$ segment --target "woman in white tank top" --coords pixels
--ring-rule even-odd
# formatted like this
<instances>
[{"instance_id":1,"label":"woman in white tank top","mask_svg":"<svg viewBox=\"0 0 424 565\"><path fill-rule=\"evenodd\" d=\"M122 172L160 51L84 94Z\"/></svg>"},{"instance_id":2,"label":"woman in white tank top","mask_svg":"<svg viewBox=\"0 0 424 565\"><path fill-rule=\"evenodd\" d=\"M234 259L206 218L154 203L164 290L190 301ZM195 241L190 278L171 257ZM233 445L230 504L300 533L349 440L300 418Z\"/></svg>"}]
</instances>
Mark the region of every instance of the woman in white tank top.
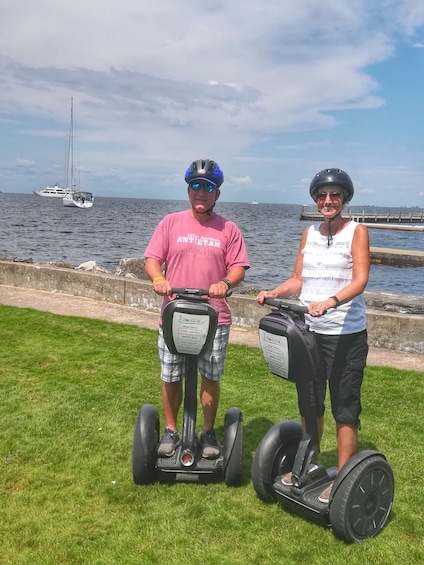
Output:
<instances>
[{"instance_id":1,"label":"woman in white tank top","mask_svg":"<svg viewBox=\"0 0 424 565\"><path fill-rule=\"evenodd\" d=\"M292 276L273 290L260 292L256 299L261 305L266 298L283 298L298 295L302 305L307 306L309 313L306 317L311 330L315 332L320 355L320 365L316 379L318 415L318 430L321 438L323 431L324 402L328 380L330 393L332 412L336 422L339 471L356 451L361 405L360 392L368 349L366 327L366 308L363 292L368 282L370 263L368 230L365 226L344 218L341 213L344 205L354 196L354 186L348 174L339 169L325 169L314 176L310 185L310 194L323 218L321 223L308 227L303 234ZM320 496L321 502L328 502L331 491L331 485ZM282 481L289 482L291 478L289 473Z\"/></svg>"}]
</instances>

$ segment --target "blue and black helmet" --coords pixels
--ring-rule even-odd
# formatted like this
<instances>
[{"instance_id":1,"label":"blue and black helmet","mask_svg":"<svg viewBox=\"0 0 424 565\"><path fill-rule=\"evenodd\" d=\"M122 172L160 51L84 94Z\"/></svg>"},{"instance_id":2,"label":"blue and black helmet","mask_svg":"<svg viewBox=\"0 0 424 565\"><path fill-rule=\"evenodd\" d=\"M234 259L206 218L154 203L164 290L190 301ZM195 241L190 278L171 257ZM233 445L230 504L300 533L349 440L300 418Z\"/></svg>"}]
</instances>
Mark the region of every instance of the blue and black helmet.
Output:
<instances>
[{"instance_id":1,"label":"blue and black helmet","mask_svg":"<svg viewBox=\"0 0 424 565\"><path fill-rule=\"evenodd\" d=\"M189 184L196 180L206 180L218 188L221 186L224 181L224 176L222 171L218 164L215 161L207 159L199 159L191 163L191 164L186 171L185 176L185 181Z\"/></svg>"},{"instance_id":2,"label":"blue and black helmet","mask_svg":"<svg viewBox=\"0 0 424 565\"><path fill-rule=\"evenodd\" d=\"M349 175L343 170L335 168L328 168L317 173L312 179L309 190L312 198L317 202L317 194L319 188L325 185L336 185L341 186L344 192L344 202L349 202L352 198L354 194L354 188L353 183Z\"/></svg>"}]
</instances>

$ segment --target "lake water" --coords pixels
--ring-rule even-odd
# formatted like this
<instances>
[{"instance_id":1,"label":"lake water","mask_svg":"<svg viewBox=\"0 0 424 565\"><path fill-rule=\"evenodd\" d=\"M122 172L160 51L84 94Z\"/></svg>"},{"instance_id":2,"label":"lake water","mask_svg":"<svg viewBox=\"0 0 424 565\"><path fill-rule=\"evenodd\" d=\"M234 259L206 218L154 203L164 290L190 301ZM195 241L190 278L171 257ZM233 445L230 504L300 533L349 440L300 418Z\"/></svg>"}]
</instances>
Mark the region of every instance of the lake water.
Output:
<instances>
[{"instance_id":1,"label":"lake water","mask_svg":"<svg viewBox=\"0 0 424 565\"><path fill-rule=\"evenodd\" d=\"M93 208L86 210L64 207L61 199L44 198L29 194L1 193L0 197L1 211L0 234L0 252L9 257L31 258L35 261L63 261L75 267L85 261L94 260L99 265L109 270L118 265L120 259L141 256L158 222L165 214L186 209L189 204L185 201L176 201L145 199L96 198ZM266 288L274 287L291 274L297 254L300 238L308 223L299 220L301 205L231 203L217 202L216 211L237 224L242 231L247 246L251 268L246 274L245 285ZM420 295L424 294L424 267L400 267L372 265L368 290L393 292ZM424 232L415 232L369 229L371 246L424 251Z\"/></svg>"}]
</instances>

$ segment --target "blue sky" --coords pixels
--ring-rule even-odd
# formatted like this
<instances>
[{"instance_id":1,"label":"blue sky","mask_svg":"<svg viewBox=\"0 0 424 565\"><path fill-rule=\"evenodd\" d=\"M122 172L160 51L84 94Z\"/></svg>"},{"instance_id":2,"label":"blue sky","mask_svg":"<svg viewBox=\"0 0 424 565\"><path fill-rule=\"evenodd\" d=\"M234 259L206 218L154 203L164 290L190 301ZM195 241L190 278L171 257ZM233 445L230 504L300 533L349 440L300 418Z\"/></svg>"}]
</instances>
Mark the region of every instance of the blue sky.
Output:
<instances>
[{"instance_id":1,"label":"blue sky","mask_svg":"<svg viewBox=\"0 0 424 565\"><path fill-rule=\"evenodd\" d=\"M81 170L81 186L98 196L185 199L184 171L193 159L207 157L217 160L225 173L221 200L308 204L308 185L315 172L327 167L345 168L355 183L355 205L424 206L424 2L420 0L298 0L162 0L158 2L123 0L119 2L46 0L12 2L1 0L2 30L0 37L0 191L28 193L58 182L63 185L71 96L74 102L77 154Z\"/></svg>"}]
</instances>

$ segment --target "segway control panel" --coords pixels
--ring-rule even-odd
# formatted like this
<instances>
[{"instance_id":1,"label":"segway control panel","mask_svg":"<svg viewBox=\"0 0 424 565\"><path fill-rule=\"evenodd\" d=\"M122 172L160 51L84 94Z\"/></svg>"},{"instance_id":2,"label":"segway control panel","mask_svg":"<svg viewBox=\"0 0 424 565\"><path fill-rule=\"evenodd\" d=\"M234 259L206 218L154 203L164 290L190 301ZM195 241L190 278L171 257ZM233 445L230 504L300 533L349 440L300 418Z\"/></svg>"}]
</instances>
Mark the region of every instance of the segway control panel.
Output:
<instances>
[{"instance_id":1,"label":"segway control panel","mask_svg":"<svg viewBox=\"0 0 424 565\"><path fill-rule=\"evenodd\" d=\"M211 345L214 339L218 323L218 315L216 311L207 301L208 290L199 289L173 289L177 295L175 299L167 304L162 314L162 321L164 340L171 353L192 356L201 356Z\"/></svg>"},{"instance_id":2,"label":"segway control panel","mask_svg":"<svg viewBox=\"0 0 424 565\"><path fill-rule=\"evenodd\" d=\"M260 346L266 363L273 374L293 382L297 382L306 375L313 375L316 365L316 351L315 334L309 330L304 318L308 308L274 299L266 299L265 304L277 307L272 312L262 317L259 324L259 336Z\"/></svg>"}]
</instances>

